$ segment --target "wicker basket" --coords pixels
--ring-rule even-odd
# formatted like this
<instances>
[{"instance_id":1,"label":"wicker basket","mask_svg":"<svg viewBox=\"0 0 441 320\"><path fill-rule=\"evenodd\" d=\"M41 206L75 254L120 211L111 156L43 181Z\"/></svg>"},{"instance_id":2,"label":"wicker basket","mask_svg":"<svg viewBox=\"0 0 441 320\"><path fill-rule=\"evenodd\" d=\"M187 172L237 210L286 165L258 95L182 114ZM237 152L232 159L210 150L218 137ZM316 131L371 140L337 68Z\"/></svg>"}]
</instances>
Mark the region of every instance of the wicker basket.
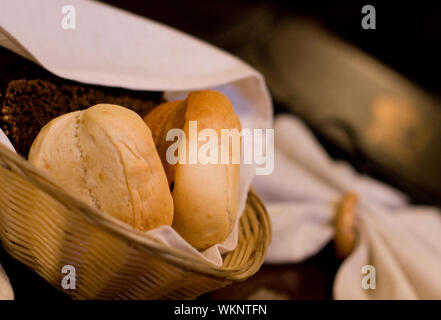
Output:
<instances>
[{"instance_id":1,"label":"wicker basket","mask_svg":"<svg viewBox=\"0 0 441 320\"><path fill-rule=\"evenodd\" d=\"M152 238L100 212L77 200L59 188L43 173L23 159L0 145L0 235L2 244L9 254L36 272L57 288L66 292L75 299L190 299L209 291L246 279L255 273L261 265L271 237L270 223L264 207L254 192L250 190L245 211L240 220L239 237L238 244L235 250L224 255L224 262L222 267L215 266L177 250L163 245ZM61 285L63 276L61 270L64 265L73 265L76 270L76 290L64 290Z\"/></svg>"}]
</instances>

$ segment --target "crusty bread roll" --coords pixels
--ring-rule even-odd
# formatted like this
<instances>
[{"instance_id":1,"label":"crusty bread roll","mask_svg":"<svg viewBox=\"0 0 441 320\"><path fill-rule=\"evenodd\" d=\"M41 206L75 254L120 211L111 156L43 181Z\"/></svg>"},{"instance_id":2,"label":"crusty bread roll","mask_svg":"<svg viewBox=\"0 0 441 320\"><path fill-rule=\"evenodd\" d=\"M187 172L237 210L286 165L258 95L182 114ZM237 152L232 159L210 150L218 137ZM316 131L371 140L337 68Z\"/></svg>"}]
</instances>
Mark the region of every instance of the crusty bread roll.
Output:
<instances>
[{"instance_id":1,"label":"crusty bread roll","mask_svg":"<svg viewBox=\"0 0 441 320\"><path fill-rule=\"evenodd\" d=\"M144 118L147 124L151 128L153 137L165 169L172 192L175 207L173 226L178 233L188 242L197 249L204 249L221 242L231 233L237 214L238 190L240 170L240 164L232 164L231 139L229 153L230 159L229 164L198 163L194 164L189 164L189 121L196 120L198 132L206 128L214 129L219 137L218 153L221 154L221 129L241 129L240 122L228 98L216 91L201 91L190 93L185 101L175 101L162 104ZM168 162L166 158L167 149L177 141L166 141L167 132L174 128L183 129L186 136L187 151L185 164L179 162L173 165ZM240 153L240 140L239 142L239 155Z\"/></svg>"},{"instance_id":2,"label":"crusty bread roll","mask_svg":"<svg viewBox=\"0 0 441 320\"><path fill-rule=\"evenodd\" d=\"M173 218L173 202L164 170L158 155L149 129L138 114L128 109L117 105L99 104L82 111L71 112L54 119L44 126L31 146L29 157L30 162L48 173L63 187L72 194L96 208L142 231L150 230L162 225L171 225Z\"/></svg>"}]
</instances>

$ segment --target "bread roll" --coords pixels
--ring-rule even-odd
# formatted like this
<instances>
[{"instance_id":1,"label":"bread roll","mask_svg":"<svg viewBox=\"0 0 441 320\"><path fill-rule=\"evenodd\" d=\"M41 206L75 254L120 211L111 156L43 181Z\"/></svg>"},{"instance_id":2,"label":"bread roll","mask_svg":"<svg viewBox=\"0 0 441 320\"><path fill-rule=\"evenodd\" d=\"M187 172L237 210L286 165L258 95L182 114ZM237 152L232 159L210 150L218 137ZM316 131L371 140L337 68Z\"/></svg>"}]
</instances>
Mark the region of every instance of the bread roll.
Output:
<instances>
[{"instance_id":1,"label":"bread roll","mask_svg":"<svg viewBox=\"0 0 441 320\"><path fill-rule=\"evenodd\" d=\"M117 105L99 104L82 111L72 112L53 119L41 130L31 147L29 155L29 161L52 176L58 183L72 194L96 208L142 231L150 230L162 225L171 225L173 218L173 202L164 170L158 155L149 129L138 114L128 109Z\"/></svg>"},{"instance_id":2,"label":"bread roll","mask_svg":"<svg viewBox=\"0 0 441 320\"><path fill-rule=\"evenodd\" d=\"M202 130L208 128L215 130L218 136L218 154L221 155L221 129L241 129L240 122L228 98L216 91L200 91L190 93L185 101L174 101L163 104L155 109L144 118L150 128L161 159L163 163L172 192L175 209L173 227L184 239L197 249L205 249L217 243L223 242L232 230L237 215L238 190L240 171L240 164L232 164L231 151L232 141L230 140L229 154L230 158L229 164L203 164L199 162L195 164L189 164L189 121L197 120L198 133ZM166 158L167 150L175 141L166 141L167 132L174 128L183 129L186 137L186 163L170 164ZM202 145L199 141L198 149Z\"/></svg>"}]
</instances>

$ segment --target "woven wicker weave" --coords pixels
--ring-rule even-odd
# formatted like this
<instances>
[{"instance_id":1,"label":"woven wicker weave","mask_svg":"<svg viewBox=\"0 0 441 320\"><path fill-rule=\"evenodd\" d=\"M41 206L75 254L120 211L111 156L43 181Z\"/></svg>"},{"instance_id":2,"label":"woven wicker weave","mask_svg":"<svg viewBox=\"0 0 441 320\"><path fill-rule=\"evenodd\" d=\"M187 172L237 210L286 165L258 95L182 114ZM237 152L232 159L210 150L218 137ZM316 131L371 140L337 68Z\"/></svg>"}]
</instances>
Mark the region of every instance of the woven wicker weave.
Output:
<instances>
[{"instance_id":1,"label":"woven wicker weave","mask_svg":"<svg viewBox=\"0 0 441 320\"><path fill-rule=\"evenodd\" d=\"M239 240L235 250L225 255L222 268L215 266L157 242L152 238L100 212L77 200L59 188L41 172L19 156L0 146L0 236L2 244L9 254L35 271L58 289L62 290L61 283L64 275L61 271L64 265L73 265L76 270L76 289L64 291L76 299L188 299L235 282L245 280L256 272L262 264L271 237L270 224L266 211L256 194L250 191L245 211L240 219Z\"/></svg>"}]
</instances>

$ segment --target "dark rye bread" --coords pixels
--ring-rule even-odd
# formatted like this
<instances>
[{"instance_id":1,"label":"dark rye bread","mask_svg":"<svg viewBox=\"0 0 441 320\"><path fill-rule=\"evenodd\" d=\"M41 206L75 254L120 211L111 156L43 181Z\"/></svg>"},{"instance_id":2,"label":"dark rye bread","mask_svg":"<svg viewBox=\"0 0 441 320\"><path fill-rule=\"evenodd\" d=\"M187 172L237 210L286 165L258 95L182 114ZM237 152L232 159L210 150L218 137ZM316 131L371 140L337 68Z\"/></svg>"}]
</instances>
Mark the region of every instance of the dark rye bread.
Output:
<instances>
[{"instance_id":1,"label":"dark rye bread","mask_svg":"<svg viewBox=\"0 0 441 320\"><path fill-rule=\"evenodd\" d=\"M162 92L134 91L125 89L82 84L74 81L62 79L52 74L35 64L18 56L11 52L1 48L0 53L0 101L1 107L0 126L11 141L18 153L26 158L32 143L42 127L52 119L66 113L87 108L95 104L104 103L117 104L132 109L143 117L157 105L162 102Z\"/></svg>"}]
</instances>

